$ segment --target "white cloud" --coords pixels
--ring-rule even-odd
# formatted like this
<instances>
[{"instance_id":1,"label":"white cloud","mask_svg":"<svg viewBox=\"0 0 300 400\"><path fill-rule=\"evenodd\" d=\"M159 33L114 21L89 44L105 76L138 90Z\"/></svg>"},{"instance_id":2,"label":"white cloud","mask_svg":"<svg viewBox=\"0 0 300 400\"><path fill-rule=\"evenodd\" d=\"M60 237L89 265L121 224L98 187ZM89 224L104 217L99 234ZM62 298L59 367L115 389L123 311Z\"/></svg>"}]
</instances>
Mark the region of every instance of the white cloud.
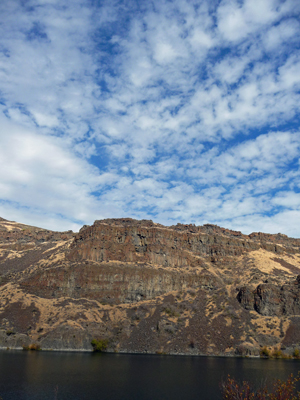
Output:
<instances>
[{"instance_id":1,"label":"white cloud","mask_svg":"<svg viewBox=\"0 0 300 400\"><path fill-rule=\"evenodd\" d=\"M90 194L94 191L101 190L104 185L110 185L119 179L111 173L101 174L96 168L90 165L84 160L74 155L63 139L38 135L36 131L30 131L1 117L2 133L0 137L0 167L1 199L7 202L14 203L32 210L34 215L36 209L42 218L44 214L63 215L66 222L74 220L79 221L91 221L101 204Z\"/></svg>"},{"instance_id":2,"label":"white cloud","mask_svg":"<svg viewBox=\"0 0 300 400\"><path fill-rule=\"evenodd\" d=\"M275 21L284 15L283 11L280 7L280 2L275 0L261 0L258 7L256 2L249 0L242 1L242 3L234 0L223 0L218 9L218 18L219 22L218 26L221 34L228 40L233 41L237 41L243 39L248 35L255 32L260 28L265 25Z\"/></svg>"},{"instance_id":3,"label":"white cloud","mask_svg":"<svg viewBox=\"0 0 300 400\"><path fill-rule=\"evenodd\" d=\"M268 31L263 39L266 47L269 52L275 50L285 42L289 43L294 42L299 31L299 22L295 19L288 19L290 20L285 20L276 26L272 26Z\"/></svg>"},{"instance_id":4,"label":"white cloud","mask_svg":"<svg viewBox=\"0 0 300 400\"><path fill-rule=\"evenodd\" d=\"M154 58L159 64L163 64L171 62L175 59L178 55L174 48L169 43L165 42L158 42L155 49L154 54Z\"/></svg>"},{"instance_id":5,"label":"white cloud","mask_svg":"<svg viewBox=\"0 0 300 400\"><path fill-rule=\"evenodd\" d=\"M187 0L161 1L142 5L135 1L124 4L117 1L101 3L29 0L26 4L5 0L0 6L3 23L0 27L0 102L1 106L0 135L0 166L1 210L20 219L40 221L44 218L52 226L73 226L104 217L131 216L154 219L167 224L176 220L199 223L212 222L246 231L255 224L266 229L276 229L282 223L281 231L291 231L289 224L298 211L299 166L296 161L300 153L298 124L300 70L298 50L299 40L299 6L297 1L262 0L258 7L254 1L223 0L218 3L205 1L198 5Z\"/></svg>"},{"instance_id":6,"label":"white cloud","mask_svg":"<svg viewBox=\"0 0 300 400\"><path fill-rule=\"evenodd\" d=\"M282 191L272 199L272 202L276 205L284 207L291 209L295 209L299 211L300 211L300 193L295 193L292 191Z\"/></svg>"}]
</instances>

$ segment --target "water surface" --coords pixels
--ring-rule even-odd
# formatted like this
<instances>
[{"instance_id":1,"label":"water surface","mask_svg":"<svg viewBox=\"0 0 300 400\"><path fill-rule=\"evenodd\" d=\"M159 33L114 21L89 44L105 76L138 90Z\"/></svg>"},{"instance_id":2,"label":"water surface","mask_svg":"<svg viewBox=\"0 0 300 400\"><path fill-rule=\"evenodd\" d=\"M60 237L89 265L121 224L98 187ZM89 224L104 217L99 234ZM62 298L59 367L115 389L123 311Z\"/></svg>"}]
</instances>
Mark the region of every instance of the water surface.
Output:
<instances>
[{"instance_id":1,"label":"water surface","mask_svg":"<svg viewBox=\"0 0 300 400\"><path fill-rule=\"evenodd\" d=\"M0 395L3 400L79 400L88 399L115 400L190 400L198 399L205 400L220 399L219 382L229 374L239 379L247 379L253 382L260 382L265 379L280 378L284 379L291 373L297 374L300 369L300 362L293 360L269 360L253 359L206 357L139 355L104 354L51 352L1 351L0 356L1 379L0 384Z\"/></svg>"}]
</instances>

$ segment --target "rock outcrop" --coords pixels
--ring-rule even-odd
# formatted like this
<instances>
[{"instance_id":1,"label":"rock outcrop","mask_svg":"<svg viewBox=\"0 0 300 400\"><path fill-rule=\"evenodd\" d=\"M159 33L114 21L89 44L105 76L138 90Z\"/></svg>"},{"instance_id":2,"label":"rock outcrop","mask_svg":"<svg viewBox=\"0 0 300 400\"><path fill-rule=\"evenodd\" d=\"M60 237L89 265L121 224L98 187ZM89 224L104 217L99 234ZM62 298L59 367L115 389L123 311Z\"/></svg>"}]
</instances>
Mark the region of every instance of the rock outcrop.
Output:
<instances>
[{"instance_id":1,"label":"rock outcrop","mask_svg":"<svg viewBox=\"0 0 300 400\"><path fill-rule=\"evenodd\" d=\"M258 313L264 316L287 316L300 315L300 275L298 275L295 281L291 283L287 283L281 286L276 285L269 283L265 283L258 285L256 289L253 291L246 287L241 288L237 296L238 301L242 304L245 309L250 310L254 310Z\"/></svg>"},{"instance_id":2,"label":"rock outcrop","mask_svg":"<svg viewBox=\"0 0 300 400\"><path fill-rule=\"evenodd\" d=\"M169 227L165 227L147 220L138 221L127 218L118 220L110 219L99 221L95 221L94 225L88 227L82 230L75 236L68 258L73 261L88 260L103 262L110 260L130 262L140 262L160 265L164 267L200 267L204 257L210 256L216 260L221 257L232 256L238 256L248 251L269 247L268 250L278 253L285 251L282 247L275 244L253 241L245 235L234 235L232 231L225 230L209 225L202 227L196 227L192 225L178 225Z\"/></svg>"}]
</instances>

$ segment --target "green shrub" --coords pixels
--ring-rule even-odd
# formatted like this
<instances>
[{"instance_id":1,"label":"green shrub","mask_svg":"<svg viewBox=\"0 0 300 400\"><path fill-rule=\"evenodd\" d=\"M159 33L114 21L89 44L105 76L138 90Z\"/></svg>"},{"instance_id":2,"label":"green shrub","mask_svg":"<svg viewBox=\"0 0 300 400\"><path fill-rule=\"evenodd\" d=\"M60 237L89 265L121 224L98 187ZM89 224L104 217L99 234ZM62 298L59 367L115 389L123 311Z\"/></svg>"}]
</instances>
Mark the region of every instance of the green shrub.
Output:
<instances>
[{"instance_id":1,"label":"green shrub","mask_svg":"<svg viewBox=\"0 0 300 400\"><path fill-rule=\"evenodd\" d=\"M272 353L271 357L278 359L283 357L283 354L281 350L274 350Z\"/></svg>"},{"instance_id":2,"label":"green shrub","mask_svg":"<svg viewBox=\"0 0 300 400\"><path fill-rule=\"evenodd\" d=\"M180 317L180 314L172 308L168 307L167 306L164 310L164 311L168 316L173 317L178 317L176 318Z\"/></svg>"},{"instance_id":3,"label":"green shrub","mask_svg":"<svg viewBox=\"0 0 300 400\"><path fill-rule=\"evenodd\" d=\"M106 350L108 346L109 341L107 339L103 339L97 340L98 339L93 339L91 342L92 347L94 352L101 352Z\"/></svg>"},{"instance_id":4,"label":"green shrub","mask_svg":"<svg viewBox=\"0 0 300 400\"><path fill-rule=\"evenodd\" d=\"M263 347L260 351L260 357L263 358L269 358L270 356L270 351L266 348L268 347Z\"/></svg>"},{"instance_id":5,"label":"green shrub","mask_svg":"<svg viewBox=\"0 0 300 400\"><path fill-rule=\"evenodd\" d=\"M40 345L34 343L32 344L31 344L27 346L23 346L23 350L30 350L37 351L41 350L41 349Z\"/></svg>"},{"instance_id":6,"label":"green shrub","mask_svg":"<svg viewBox=\"0 0 300 400\"><path fill-rule=\"evenodd\" d=\"M297 359L299 359L300 357L300 352L298 348L296 348L293 353L293 357Z\"/></svg>"}]
</instances>

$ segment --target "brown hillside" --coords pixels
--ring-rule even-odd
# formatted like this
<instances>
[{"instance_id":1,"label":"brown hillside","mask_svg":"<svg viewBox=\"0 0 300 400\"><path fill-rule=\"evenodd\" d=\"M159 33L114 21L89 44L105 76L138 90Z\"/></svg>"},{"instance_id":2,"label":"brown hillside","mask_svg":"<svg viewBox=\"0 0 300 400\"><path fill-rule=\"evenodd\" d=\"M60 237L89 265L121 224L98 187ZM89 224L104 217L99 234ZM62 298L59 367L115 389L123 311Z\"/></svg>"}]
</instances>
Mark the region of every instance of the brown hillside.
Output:
<instances>
[{"instance_id":1,"label":"brown hillside","mask_svg":"<svg viewBox=\"0 0 300 400\"><path fill-rule=\"evenodd\" d=\"M274 235L261 233L248 235L211 225L198 226L178 224L168 227L146 220L139 221L127 218L95 221L92 226L84 226L77 235L72 232L55 232L0 219L0 346L14 348L35 344L44 349L92 349L90 342L93 338L109 340L108 351L184 354L245 355L258 355L261 348L281 349L289 355L300 343L300 277L300 241L281 234Z\"/></svg>"}]
</instances>

